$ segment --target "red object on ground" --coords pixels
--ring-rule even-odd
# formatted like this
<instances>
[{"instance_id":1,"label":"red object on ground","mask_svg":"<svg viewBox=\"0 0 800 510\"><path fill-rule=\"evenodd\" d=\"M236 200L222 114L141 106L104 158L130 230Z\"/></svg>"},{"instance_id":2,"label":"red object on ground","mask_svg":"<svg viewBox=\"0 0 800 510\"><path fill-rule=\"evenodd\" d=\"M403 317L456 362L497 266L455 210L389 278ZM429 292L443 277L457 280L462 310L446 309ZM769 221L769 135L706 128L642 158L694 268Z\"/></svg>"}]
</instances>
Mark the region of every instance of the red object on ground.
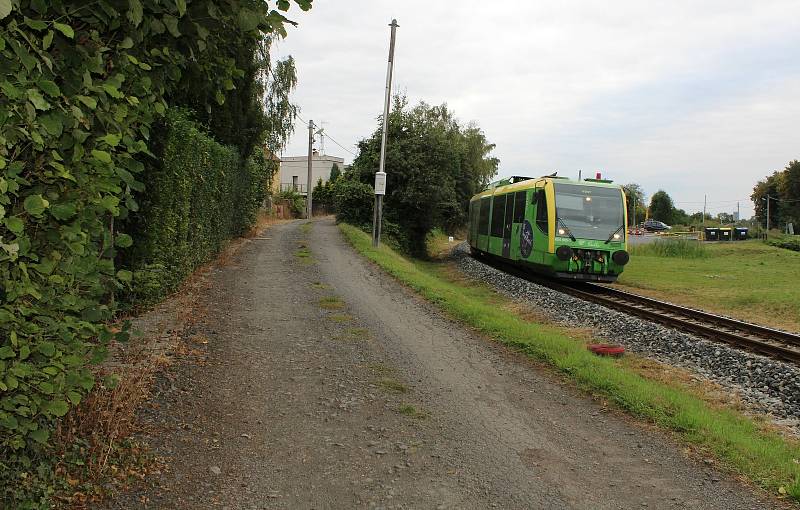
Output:
<instances>
[{"instance_id":1,"label":"red object on ground","mask_svg":"<svg viewBox=\"0 0 800 510\"><path fill-rule=\"evenodd\" d=\"M623 355L625 351L624 347L620 345L610 344L591 344L587 346L589 350L598 355L605 356L611 356L618 357Z\"/></svg>"}]
</instances>

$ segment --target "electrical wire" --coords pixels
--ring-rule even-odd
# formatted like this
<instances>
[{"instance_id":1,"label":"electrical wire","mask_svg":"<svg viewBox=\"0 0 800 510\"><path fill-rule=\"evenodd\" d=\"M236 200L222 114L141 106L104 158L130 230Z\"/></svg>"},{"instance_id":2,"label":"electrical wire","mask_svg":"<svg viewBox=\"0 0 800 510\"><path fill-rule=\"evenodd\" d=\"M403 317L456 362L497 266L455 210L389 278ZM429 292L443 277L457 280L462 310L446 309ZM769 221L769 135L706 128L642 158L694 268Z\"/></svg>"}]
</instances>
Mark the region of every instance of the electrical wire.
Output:
<instances>
[{"instance_id":1,"label":"electrical wire","mask_svg":"<svg viewBox=\"0 0 800 510\"><path fill-rule=\"evenodd\" d=\"M355 157L357 157L357 154L346 148L333 138L326 130L324 134L325 137L332 141L343 150L344 150L350 154ZM305 124L308 124L308 122L298 115L296 115L297 119L298 119Z\"/></svg>"}]
</instances>

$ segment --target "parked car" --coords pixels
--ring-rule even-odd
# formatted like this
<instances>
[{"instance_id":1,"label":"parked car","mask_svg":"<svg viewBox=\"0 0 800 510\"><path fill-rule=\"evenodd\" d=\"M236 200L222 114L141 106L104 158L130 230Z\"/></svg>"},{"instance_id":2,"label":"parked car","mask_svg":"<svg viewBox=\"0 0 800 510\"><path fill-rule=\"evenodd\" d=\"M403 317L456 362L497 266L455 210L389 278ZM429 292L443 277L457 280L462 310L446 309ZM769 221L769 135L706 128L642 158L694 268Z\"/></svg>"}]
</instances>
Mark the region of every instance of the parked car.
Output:
<instances>
[{"instance_id":1,"label":"parked car","mask_svg":"<svg viewBox=\"0 0 800 510\"><path fill-rule=\"evenodd\" d=\"M646 220L643 225L644 229L649 232L659 232L669 230L672 228L661 221L651 220Z\"/></svg>"}]
</instances>

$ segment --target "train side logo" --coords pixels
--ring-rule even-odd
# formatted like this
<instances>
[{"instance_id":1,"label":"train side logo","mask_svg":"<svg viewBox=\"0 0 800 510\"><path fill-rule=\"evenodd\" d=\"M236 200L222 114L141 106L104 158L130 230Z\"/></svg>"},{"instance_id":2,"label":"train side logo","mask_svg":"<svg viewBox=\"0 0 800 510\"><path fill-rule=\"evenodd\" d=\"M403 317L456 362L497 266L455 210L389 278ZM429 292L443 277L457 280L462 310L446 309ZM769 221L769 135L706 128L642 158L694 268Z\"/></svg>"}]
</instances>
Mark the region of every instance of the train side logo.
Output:
<instances>
[{"instance_id":1,"label":"train side logo","mask_svg":"<svg viewBox=\"0 0 800 510\"><path fill-rule=\"evenodd\" d=\"M532 227L529 221L525 220L522 226L520 237L520 250L522 257L527 258L530 254L532 250L533 242L533 232Z\"/></svg>"}]
</instances>

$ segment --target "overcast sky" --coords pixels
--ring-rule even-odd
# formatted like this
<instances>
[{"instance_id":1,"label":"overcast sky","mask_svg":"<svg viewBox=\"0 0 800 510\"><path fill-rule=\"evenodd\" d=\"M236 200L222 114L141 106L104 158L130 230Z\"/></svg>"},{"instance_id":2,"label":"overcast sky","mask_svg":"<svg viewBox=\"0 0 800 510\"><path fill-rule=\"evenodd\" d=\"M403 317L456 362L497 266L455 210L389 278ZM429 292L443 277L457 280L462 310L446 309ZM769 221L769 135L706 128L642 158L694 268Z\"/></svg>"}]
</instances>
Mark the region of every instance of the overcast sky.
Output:
<instances>
[{"instance_id":1,"label":"overcast sky","mask_svg":"<svg viewBox=\"0 0 800 510\"><path fill-rule=\"evenodd\" d=\"M356 153L355 142L370 135L382 110L390 20L399 20L393 90L405 92L413 105L420 100L433 104L446 102L462 122L476 121L496 148L494 155L500 159L499 176L552 173L576 177L580 168L585 176L598 171L619 183L640 182L648 196L664 188L680 208L690 211L702 210L704 194L708 194L709 212L733 211L740 199L743 218L753 214L749 196L755 182L800 156L800 0L649 1L573 1L551 2L495 1L443 1L315 0L313 9L305 13L294 7L288 15L299 23L275 49L276 57L295 56L300 81L294 96L304 120L312 119L349 151ZM300 120L284 156L304 155L307 151L307 131ZM325 152L352 161L353 155L326 139Z\"/></svg>"}]
</instances>

